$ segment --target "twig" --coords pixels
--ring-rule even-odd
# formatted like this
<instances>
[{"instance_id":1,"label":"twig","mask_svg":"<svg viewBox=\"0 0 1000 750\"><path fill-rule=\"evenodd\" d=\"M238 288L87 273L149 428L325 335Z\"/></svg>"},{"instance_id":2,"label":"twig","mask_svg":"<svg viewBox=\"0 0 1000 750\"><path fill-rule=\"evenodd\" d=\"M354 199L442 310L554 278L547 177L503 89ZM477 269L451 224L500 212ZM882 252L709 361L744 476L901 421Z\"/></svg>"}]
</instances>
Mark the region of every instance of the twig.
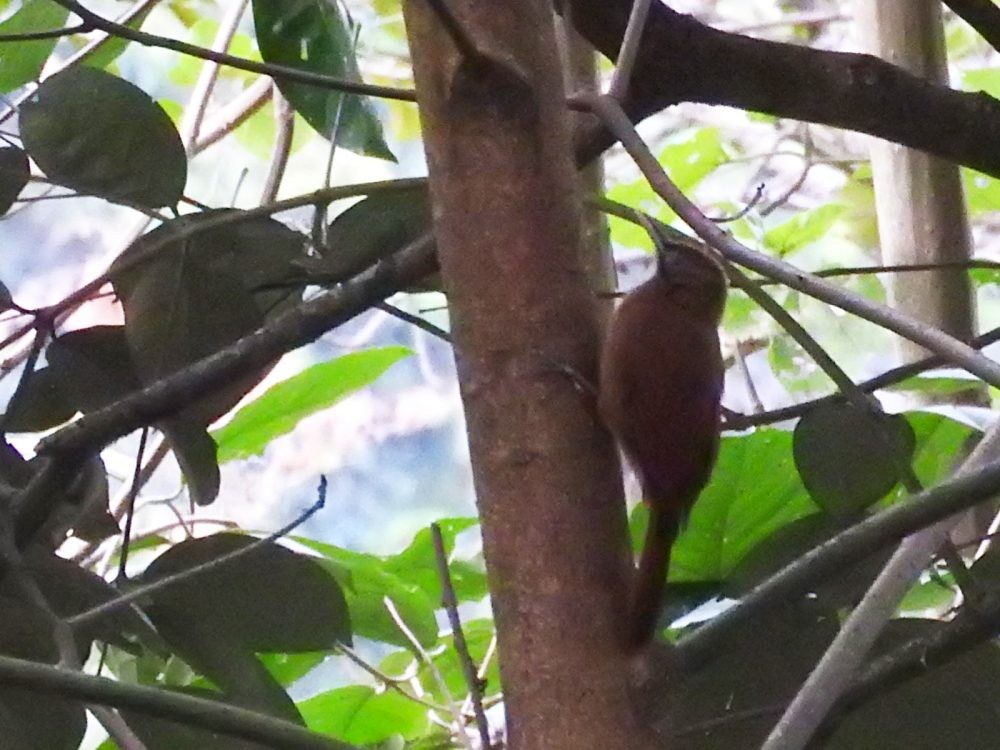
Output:
<instances>
[{"instance_id":1,"label":"twig","mask_svg":"<svg viewBox=\"0 0 1000 750\"><path fill-rule=\"evenodd\" d=\"M233 131L261 109L272 96L273 80L268 77L260 76L234 99L215 112L211 121L202 130L198 138L192 146L190 154L197 155Z\"/></svg>"},{"instance_id":2,"label":"twig","mask_svg":"<svg viewBox=\"0 0 1000 750\"><path fill-rule=\"evenodd\" d=\"M272 148L271 157L261 197L261 204L273 203L277 196L281 182L286 170L291 151L295 127L294 110L288 101L281 93L276 84L272 83L272 99L274 106L274 115L277 131ZM345 97L341 96L338 105L338 115L340 104Z\"/></svg>"},{"instance_id":3,"label":"twig","mask_svg":"<svg viewBox=\"0 0 1000 750\"><path fill-rule=\"evenodd\" d=\"M285 536L323 507L325 503L327 482L325 476L321 476L317 501L291 522L278 530L247 545L188 569L164 577L136 588L126 593L67 619L67 623L74 628L78 628L103 618L135 602L153 595L197 576L224 566L252 552Z\"/></svg>"},{"instance_id":4,"label":"twig","mask_svg":"<svg viewBox=\"0 0 1000 750\"><path fill-rule=\"evenodd\" d=\"M761 611L777 603L805 592L813 584L880 549L883 545L904 537L1000 493L1000 461L994 461L987 466L968 475L956 476L909 499L872 515L817 546L755 587L736 605L728 609L677 642L677 654L686 671L692 669L710 658L721 640L735 627L752 619Z\"/></svg>"},{"instance_id":5,"label":"twig","mask_svg":"<svg viewBox=\"0 0 1000 750\"><path fill-rule=\"evenodd\" d=\"M619 101L623 101L629 88L649 10L650 0L634 0L632 6L611 82L609 86L608 95Z\"/></svg>"},{"instance_id":6,"label":"twig","mask_svg":"<svg viewBox=\"0 0 1000 750\"><path fill-rule=\"evenodd\" d=\"M971 26L996 50L1000 50L1000 10L992 0L944 0L944 4Z\"/></svg>"},{"instance_id":7,"label":"twig","mask_svg":"<svg viewBox=\"0 0 1000 750\"><path fill-rule=\"evenodd\" d=\"M192 155L194 145L197 139L211 95L218 78L220 65L213 61L206 61L193 88L180 128L181 139L187 153ZM241 19L249 0L234 0L229 5L220 23L211 47L211 51L220 52L228 51Z\"/></svg>"},{"instance_id":8,"label":"twig","mask_svg":"<svg viewBox=\"0 0 1000 750\"><path fill-rule=\"evenodd\" d=\"M117 579L120 582L125 582L127 578L126 570L131 539L132 530L135 513L135 505L140 489L144 455L150 430L148 426L142 428L136 455L133 475L125 503L125 525L122 535L122 542Z\"/></svg>"},{"instance_id":9,"label":"twig","mask_svg":"<svg viewBox=\"0 0 1000 750\"><path fill-rule=\"evenodd\" d=\"M142 45L162 48L247 71L261 74L288 81L302 83L325 89L404 101L416 101L415 91L364 83L311 72L290 66L262 63L192 45L178 40L147 33L108 20L90 11L75 0L51 0L57 4L68 9L93 27L113 35Z\"/></svg>"},{"instance_id":10,"label":"twig","mask_svg":"<svg viewBox=\"0 0 1000 750\"><path fill-rule=\"evenodd\" d=\"M449 570L447 553L440 527L437 523L431 523L430 528L439 578L442 588L442 600L452 631L454 646L460 661L467 685L481 741L481 747L485 750L491 750L492 746L488 722L482 702L482 685L477 673L477 668L469 651L458 610L458 604Z\"/></svg>"},{"instance_id":11,"label":"twig","mask_svg":"<svg viewBox=\"0 0 1000 750\"><path fill-rule=\"evenodd\" d=\"M287 721L212 699L200 698L183 693L96 677L32 661L0 655L0 680L5 686L128 709L235 737L261 743L276 750L359 750L353 746L313 732Z\"/></svg>"},{"instance_id":12,"label":"twig","mask_svg":"<svg viewBox=\"0 0 1000 750\"><path fill-rule=\"evenodd\" d=\"M448 710L451 714L455 723L457 734L465 750L474 750L471 740L466 731L465 718L451 693L443 676L433 660L407 625L401 616L392 600L387 595L382 601L390 617L396 626L410 644L414 651L427 667L442 693L448 705Z\"/></svg>"},{"instance_id":13,"label":"twig","mask_svg":"<svg viewBox=\"0 0 1000 750\"><path fill-rule=\"evenodd\" d=\"M452 339L450 333L424 318L413 314L387 302L381 302L376 305L376 307L392 316L411 324L420 329L434 336L447 343L452 343Z\"/></svg>"},{"instance_id":14,"label":"twig","mask_svg":"<svg viewBox=\"0 0 1000 750\"><path fill-rule=\"evenodd\" d=\"M570 97L570 104L576 108L594 112L621 142L655 191L708 245L718 250L731 261L783 282L788 286L835 306L894 332L939 354L996 387L1000 387L1000 364L989 359L957 339L904 314L824 281L781 261L764 256L749 249L731 237L712 222L674 185L649 149L636 132L631 122L616 101L609 97L580 93Z\"/></svg>"},{"instance_id":15,"label":"twig","mask_svg":"<svg viewBox=\"0 0 1000 750\"><path fill-rule=\"evenodd\" d=\"M343 644L337 644L337 650L358 667L387 687L411 701L435 711L448 714L448 709L415 695L403 688L403 683L407 682L409 678L398 678L388 675L364 660L351 648Z\"/></svg>"},{"instance_id":16,"label":"twig","mask_svg":"<svg viewBox=\"0 0 1000 750\"><path fill-rule=\"evenodd\" d=\"M805 746L846 688L887 622L895 612L903 598L937 550L942 546L958 517L947 518L905 539L877 577L861 601L852 611L841 627L836 637L794 698L764 744L762 750L798 749ZM967 475L995 460L1000 452L1000 422L988 432L956 473L956 477Z\"/></svg>"}]
</instances>

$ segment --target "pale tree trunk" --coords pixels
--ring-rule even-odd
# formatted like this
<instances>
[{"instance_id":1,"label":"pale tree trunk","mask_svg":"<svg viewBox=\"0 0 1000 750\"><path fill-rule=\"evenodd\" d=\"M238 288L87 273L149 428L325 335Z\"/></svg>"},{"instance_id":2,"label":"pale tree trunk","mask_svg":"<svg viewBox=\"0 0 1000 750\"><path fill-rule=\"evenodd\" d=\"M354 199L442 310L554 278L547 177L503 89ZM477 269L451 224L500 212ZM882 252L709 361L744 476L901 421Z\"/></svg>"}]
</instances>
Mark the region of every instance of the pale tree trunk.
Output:
<instances>
[{"instance_id":1,"label":"pale tree trunk","mask_svg":"<svg viewBox=\"0 0 1000 750\"><path fill-rule=\"evenodd\" d=\"M914 264L962 262L971 258L971 237L959 167L954 163L886 141L872 139L871 156L882 257L885 264ZM860 36L866 50L933 83L948 84L948 74L941 4L935 0L857 0L857 20ZM976 333L975 303L966 269L944 269L892 275L889 289L894 307L968 342ZM987 505L970 512L952 534L956 545L981 538L988 528L994 511ZM985 404L988 398L984 386L971 383L967 392L955 394L954 401ZM897 349L903 362L917 360L927 354L921 347L900 338Z\"/></svg>"},{"instance_id":2,"label":"pale tree trunk","mask_svg":"<svg viewBox=\"0 0 1000 750\"><path fill-rule=\"evenodd\" d=\"M886 264L918 264L968 261L970 254L970 233L958 166L933 156L881 140L872 140L871 155L882 256ZM935 0L857 0L858 29L866 50L931 82L947 85L948 77L940 3ZM975 335L975 315L968 273L962 269L943 270L892 275L890 289L895 307L966 341ZM910 342L899 340L901 358L908 362L926 355L926 351Z\"/></svg>"},{"instance_id":3,"label":"pale tree trunk","mask_svg":"<svg viewBox=\"0 0 1000 750\"><path fill-rule=\"evenodd\" d=\"M629 705L623 645L629 553L619 471L612 442L597 420L590 396L578 388L566 367L593 381L599 347L595 303L579 255L581 209L549 0L447 0L448 9L485 59L460 53L429 0L411 0L403 5L415 72L442 271L449 304L498 640L509 747L519 750L643 748Z\"/></svg>"}]
</instances>

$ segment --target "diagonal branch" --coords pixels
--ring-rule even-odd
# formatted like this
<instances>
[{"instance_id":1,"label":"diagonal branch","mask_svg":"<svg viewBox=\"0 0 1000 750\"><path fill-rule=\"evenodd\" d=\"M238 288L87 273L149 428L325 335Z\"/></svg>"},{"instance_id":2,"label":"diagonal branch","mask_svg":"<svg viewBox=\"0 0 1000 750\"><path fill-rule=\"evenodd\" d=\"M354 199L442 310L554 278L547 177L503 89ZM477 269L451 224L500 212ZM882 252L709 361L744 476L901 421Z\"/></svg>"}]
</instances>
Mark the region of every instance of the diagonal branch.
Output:
<instances>
[{"instance_id":1,"label":"diagonal branch","mask_svg":"<svg viewBox=\"0 0 1000 750\"><path fill-rule=\"evenodd\" d=\"M57 4L69 10L79 17L85 24L114 36L148 46L169 49L183 54L279 79L312 85L319 88L404 101L415 101L415 92L397 88L364 83L311 72L289 66L257 62L236 56L207 49L178 40L152 34L113 22L91 11L75 0L52 0Z\"/></svg>"},{"instance_id":2,"label":"diagonal branch","mask_svg":"<svg viewBox=\"0 0 1000 750\"><path fill-rule=\"evenodd\" d=\"M0 684L40 693L65 697L134 711L239 738L262 743L278 750L357 750L354 746L313 732L287 721L214 700L142 685L114 681L31 661L0 655Z\"/></svg>"},{"instance_id":3,"label":"diagonal branch","mask_svg":"<svg viewBox=\"0 0 1000 750\"><path fill-rule=\"evenodd\" d=\"M652 3L632 80L623 108L634 122L674 104L687 101L721 105L862 132L934 154L995 176L1000 176L1000 151L990 147L1000 129L1000 102L981 92L961 92L925 81L871 55L825 51L759 39L717 30L658 2ZM573 21L580 33L608 58L616 59L628 21L632 0L567 0ZM608 129L592 123L577 132L578 153L586 160L604 151L614 140Z\"/></svg>"}]
</instances>

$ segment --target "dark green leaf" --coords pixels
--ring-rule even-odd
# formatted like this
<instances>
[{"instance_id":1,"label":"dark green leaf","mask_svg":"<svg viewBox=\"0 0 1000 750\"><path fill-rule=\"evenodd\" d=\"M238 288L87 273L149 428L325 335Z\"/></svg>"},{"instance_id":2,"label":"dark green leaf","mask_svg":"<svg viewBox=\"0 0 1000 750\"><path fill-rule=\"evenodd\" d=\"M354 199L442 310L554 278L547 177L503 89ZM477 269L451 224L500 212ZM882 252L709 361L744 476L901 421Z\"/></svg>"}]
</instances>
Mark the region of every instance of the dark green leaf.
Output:
<instances>
[{"instance_id":1,"label":"dark green leaf","mask_svg":"<svg viewBox=\"0 0 1000 750\"><path fill-rule=\"evenodd\" d=\"M816 514L799 519L777 530L748 553L733 570L722 591L727 597L739 598L774 573L843 530L844 526L824 514ZM813 591L822 603L832 609L855 605L883 566L896 545L890 542L881 551L845 567L833 576L814 586Z\"/></svg>"},{"instance_id":2,"label":"dark green leaf","mask_svg":"<svg viewBox=\"0 0 1000 750\"><path fill-rule=\"evenodd\" d=\"M30 167L27 153L18 147L2 147L0 151L0 216L7 213L18 197L21 191L28 182L30 175ZM6 305L3 309L8 309L10 301L8 291ZM0 44L0 59L2 59L2 50L6 45Z\"/></svg>"},{"instance_id":3,"label":"dark green leaf","mask_svg":"<svg viewBox=\"0 0 1000 750\"><path fill-rule=\"evenodd\" d=\"M176 205L182 194L187 176L187 160L179 135L166 112L137 86L103 71L83 66L76 66L46 79L20 110L21 132L26 150L50 179L80 192L155 208Z\"/></svg>"},{"instance_id":4,"label":"dark green leaf","mask_svg":"<svg viewBox=\"0 0 1000 750\"><path fill-rule=\"evenodd\" d=\"M412 352L404 347L386 347L345 355L331 361L317 364L294 376L273 386L258 398L240 409L225 426L212 432L219 449L219 463L260 454L271 440L289 432L306 416L330 406L351 393L370 384L393 364Z\"/></svg>"},{"instance_id":5,"label":"dark green leaf","mask_svg":"<svg viewBox=\"0 0 1000 750\"><path fill-rule=\"evenodd\" d=\"M192 420L178 417L165 421L160 427L172 450L187 483L190 497L195 504L203 506L212 503L218 494L221 480L216 444L212 437L202 425Z\"/></svg>"},{"instance_id":6,"label":"dark green leaf","mask_svg":"<svg viewBox=\"0 0 1000 750\"><path fill-rule=\"evenodd\" d=\"M258 46L265 62L279 64L354 81L360 80L352 39L338 5L324 0L254 0L253 7ZM356 95L347 95L341 104L342 93L320 87L279 80L277 84L283 95L314 129L328 139L336 133L336 143L352 151L391 160L395 159L384 140L380 123L369 98Z\"/></svg>"},{"instance_id":7,"label":"dark green leaf","mask_svg":"<svg viewBox=\"0 0 1000 750\"><path fill-rule=\"evenodd\" d=\"M819 405L802 417L795 428L793 448L796 467L805 485L818 505L834 517L849 518L884 497L899 480L901 467L910 464L915 448L915 433L906 418L900 415L880 416L872 412L865 412L846 402L836 401Z\"/></svg>"},{"instance_id":8,"label":"dark green leaf","mask_svg":"<svg viewBox=\"0 0 1000 750\"><path fill-rule=\"evenodd\" d=\"M320 249L321 257L308 259L298 262L306 271L309 283L326 284L342 282L385 258L389 257L430 231L432 222L429 195L426 185L407 189L376 192L342 212L332 221L327 230L326 247Z\"/></svg>"},{"instance_id":9,"label":"dark green leaf","mask_svg":"<svg viewBox=\"0 0 1000 750\"><path fill-rule=\"evenodd\" d=\"M38 79L45 62L59 39L48 39L0 44L0 93L8 93L33 80ZM65 23L69 10L50 0L26 0L17 12L0 24L0 37L61 28Z\"/></svg>"},{"instance_id":10,"label":"dark green leaf","mask_svg":"<svg viewBox=\"0 0 1000 750\"><path fill-rule=\"evenodd\" d=\"M66 333L54 339L46 351L46 355L53 377L58 378L66 403L75 410L86 412L101 408L142 387L135 373L123 326L95 326Z\"/></svg>"},{"instance_id":11,"label":"dark green leaf","mask_svg":"<svg viewBox=\"0 0 1000 750\"><path fill-rule=\"evenodd\" d=\"M77 408L65 398L61 385L63 381L61 374L49 367L36 370L8 405L3 424L6 430L12 432L34 432L48 430L66 422L77 412Z\"/></svg>"},{"instance_id":12,"label":"dark green leaf","mask_svg":"<svg viewBox=\"0 0 1000 750\"><path fill-rule=\"evenodd\" d=\"M328 691L303 702L299 706L307 725L311 730L331 736L342 741L360 745L370 745L381 742L395 735L411 738L416 737L428 729L427 710L419 704L393 691L377 693L371 688L357 685Z\"/></svg>"},{"instance_id":13,"label":"dark green leaf","mask_svg":"<svg viewBox=\"0 0 1000 750\"><path fill-rule=\"evenodd\" d=\"M677 719L670 728L678 733L678 741L671 745L676 750L713 750L759 747L779 717L790 696L794 696L802 682L811 671L838 629L837 616L832 612L807 601L797 605L769 610L734 630L726 643L719 647L710 663L681 682L674 715ZM657 686L655 672L651 678L653 683L652 700L662 702L662 690L667 687L677 689L675 680ZM716 721L720 717L744 714L739 721ZM654 704L648 707L653 716L663 716L663 710ZM774 707L774 713L762 709Z\"/></svg>"},{"instance_id":14,"label":"dark green leaf","mask_svg":"<svg viewBox=\"0 0 1000 750\"><path fill-rule=\"evenodd\" d=\"M998 737L996 718L1000 703L995 687L1000 680L1000 649L991 641L957 654L945 664L932 668L876 696L848 715L832 738L822 746L826 750L890 750L896 748L961 748L965 750L992 750L997 747ZM914 638L933 638L946 624L938 621L907 618L891 621L876 646L877 655Z\"/></svg>"},{"instance_id":15,"label":"dark green leaf","mask_svg":"<svg viewBox=\"0 0 1000 750\"><path fill-rule=\"evenodd\" d=\"M191 620L252 652L312 651L331 648L338 643L351 641L351 625L345 600L340 587L315 559L295 553L279 544L270 542L230 562L198 572L189 579L154 595L150 612L154 622L162 613L169 613L172 617ZM200 565L255 542L252 537L229 533L219 534L186 541L176 545L152 562L142 576L143 581L150 581Z\"/></svg>"},{"instance_id":16,"label":"dark green leaf","mask_svg":"<svg viewBox=\"0 0 1000 750\"><path fill-rule=\"evenodd\" d=\"M78 750L88 725L83 705L34 691L19 690L5 687L0 689L0 746L7 750Z\"/></svg>"}]
</instances>

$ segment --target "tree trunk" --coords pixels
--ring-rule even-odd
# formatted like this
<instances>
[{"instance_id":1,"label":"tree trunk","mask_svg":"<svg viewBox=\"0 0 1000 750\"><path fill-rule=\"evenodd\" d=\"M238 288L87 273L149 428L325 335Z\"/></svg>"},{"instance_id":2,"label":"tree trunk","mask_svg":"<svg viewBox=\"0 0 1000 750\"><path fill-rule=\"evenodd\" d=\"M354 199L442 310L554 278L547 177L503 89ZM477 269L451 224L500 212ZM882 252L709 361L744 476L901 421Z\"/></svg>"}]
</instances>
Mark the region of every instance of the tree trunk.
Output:
<instances>
[{"instance_id":1,"label":"tree trunk","mask_svg":"<svg viewBox=\"0 0 1000 750\"><path fill-rule=\"evenodd\" d=\"M510 749L643 748L629 707L623 643L629 554L619 470L612 442L596 417L591 396L577 388L566 367L593 381L599 351L595 304L579 254L581 211L549 0L446 0L448 8L478 53L461 54L429 0L410 0L404 8L414 64L443 280L447 291L498 640Z\"/></svg>"}]
</instances>

